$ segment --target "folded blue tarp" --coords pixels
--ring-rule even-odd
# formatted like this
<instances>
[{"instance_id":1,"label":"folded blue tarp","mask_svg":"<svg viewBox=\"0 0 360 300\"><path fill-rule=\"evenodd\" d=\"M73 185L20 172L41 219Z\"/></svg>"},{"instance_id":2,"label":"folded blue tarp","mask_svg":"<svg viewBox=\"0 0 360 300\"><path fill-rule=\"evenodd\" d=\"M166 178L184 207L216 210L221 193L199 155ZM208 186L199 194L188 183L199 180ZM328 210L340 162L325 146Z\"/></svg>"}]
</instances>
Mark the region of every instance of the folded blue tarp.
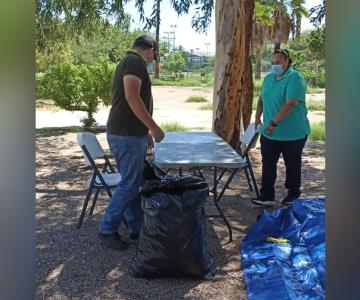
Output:
<instances>
[{"instance_id":1,"label":"folded blue tarp","mask_svg":"<svg viewBox=\"0 0 360 300\"><path fill-rule=\"evenodd\" d=\"M321 198L295 200L291 206L279 209L271 213L265 210L260 216L256 224L252 226L247 235L241 243L241 249L242 267L249 300L284 299L325 299L325 199ZM269 243L266 239L274 241Z\"/></svg>"}]
</instances>

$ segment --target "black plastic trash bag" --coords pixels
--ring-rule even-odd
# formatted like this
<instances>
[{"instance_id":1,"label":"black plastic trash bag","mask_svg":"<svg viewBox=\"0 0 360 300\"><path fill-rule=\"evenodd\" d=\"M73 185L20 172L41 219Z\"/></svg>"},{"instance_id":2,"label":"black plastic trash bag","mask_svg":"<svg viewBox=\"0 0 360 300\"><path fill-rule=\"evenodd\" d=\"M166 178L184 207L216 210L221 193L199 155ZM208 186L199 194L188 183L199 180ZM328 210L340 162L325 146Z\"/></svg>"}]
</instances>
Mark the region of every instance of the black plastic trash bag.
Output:
<instances>
[{"instance_id":1,"label":"black plastic trash bag","mask_svg":"<svg viewBox=\"0 0 360 300\"><path fill-rule=\"evenodd\" d=\"M144 161L143 176L144 180L159 180L164 176L167 174L161 170L161 169L154 165L153 164L152 162L145 159Z\"/></svg>"},{"instance_id":2,"label":"black plastic trash bag","mask_svg":"<svg viewBox=\"0 0 360 300\"><path fill-rule=\"evenodd\" d=\"M205 225L204 205L209 193L209 188L207 183L196 177L190 176L166 176L159 180L150 180L145 182L142 187L140 193L142 197L142 205L144 212L144 221L136 253L129 267L130 274L135 277L201 277L210 279L215 271L215 266L207 251Z\"/></svg>"}]
</instances>

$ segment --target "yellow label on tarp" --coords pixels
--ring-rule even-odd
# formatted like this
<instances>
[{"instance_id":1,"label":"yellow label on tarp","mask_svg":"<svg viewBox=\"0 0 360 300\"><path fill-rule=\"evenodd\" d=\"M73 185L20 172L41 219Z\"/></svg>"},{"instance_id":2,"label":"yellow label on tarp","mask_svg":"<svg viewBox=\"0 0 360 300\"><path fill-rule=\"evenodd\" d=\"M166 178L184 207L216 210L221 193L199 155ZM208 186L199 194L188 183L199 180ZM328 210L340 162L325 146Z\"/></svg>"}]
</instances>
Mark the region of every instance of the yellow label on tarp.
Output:
<instances>
[{"instance_id":1,"label":"yellow label on tarp","mask_svg":"<svg viewBox=\"0 0 360 300\"><path fill-rule=\"evenodd\" d=\"M266 238L267 243L268 242L279 243L287 243L290 241L287 239L279 237L281 238L270 237L270 236Z\"/></svg>"}]
</instances>

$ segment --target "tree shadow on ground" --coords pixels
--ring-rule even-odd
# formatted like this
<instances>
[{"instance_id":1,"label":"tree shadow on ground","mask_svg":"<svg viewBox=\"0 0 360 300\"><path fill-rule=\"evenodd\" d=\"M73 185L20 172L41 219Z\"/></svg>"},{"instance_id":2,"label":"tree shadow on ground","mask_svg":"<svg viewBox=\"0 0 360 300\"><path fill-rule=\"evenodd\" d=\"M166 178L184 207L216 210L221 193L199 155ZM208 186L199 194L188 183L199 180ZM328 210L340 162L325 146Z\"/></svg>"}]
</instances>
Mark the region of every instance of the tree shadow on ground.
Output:
<instances>
[{"instance_id":1,"label":"tree shadow on ground","mask_svg":"<svg viewBox=\"0 0 360 300\"><path fill-rule=\"evenodd\" d=\"M244 173L236 177L220 203L232 226L234 242L228 244L228 231L222 219L207 219L207 240L210 253L219 269L213 280L175 279L134 279L126 272L126 265L135 253L135 245L123 253L103 248L97 240L97 228L103 212L108 202L106 193L101 193L93 215L87 215L81 228L77 230L76 225L86 192L86 179L91 173L90 169L84 166L82 152L76 141L76 133L68 132L60 135L37 134L37 177L36 182L37 204L37 224L36 228L37 238L37 277L38 287L37 298L42 299L187 299L246 299L246 292L242 276L239 245L249 229L263 209L252 205L250 199L253 195L249 191ZM322 164L312 158L324 156L324 150L312 149L304 150L303 179L303 197L314 197L325 194L325 172ZM284 166L280 161L276 186L279 197L285 192L283 185L285 174ZM255 150L253 154L255 178L260 182L261 170L259 151ZM211 198L207 203L207 212L216 212ZM107 147L104 133L99 133L98 137L104 148ZM206 177L211 178L210 170L205 170Z\"/></svg>"}]
</instances>

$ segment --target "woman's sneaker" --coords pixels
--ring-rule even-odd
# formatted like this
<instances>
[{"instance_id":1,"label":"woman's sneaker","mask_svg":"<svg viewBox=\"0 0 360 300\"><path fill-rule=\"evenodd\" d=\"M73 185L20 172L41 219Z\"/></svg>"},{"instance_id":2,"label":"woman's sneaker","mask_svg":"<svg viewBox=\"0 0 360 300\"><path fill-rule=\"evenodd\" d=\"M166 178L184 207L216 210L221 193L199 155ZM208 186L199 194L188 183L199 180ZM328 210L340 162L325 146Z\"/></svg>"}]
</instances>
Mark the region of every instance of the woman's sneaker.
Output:
<instances>
[{"instance_id":1,"label":"woman's sneaker","mask_svg":"<svg viewBox=\"0 0 360 300\"><path fill-rule=\"evenodd\" d=\"M296 197L294 196L288 196L290 195L286 196L282 201L282 204L285 205L290 205L292 204L294 200L298 199L300 195Z\"/></svg>"},{"instance_id":2,"label":"woman's sneaker","mask_svg":"<svg viewBox=\"0 0 360 300\"><path fill-rule=\"evenodd\" d=\"M104 246L111 249L115 250L120 251L126 250L128 248L128 244L124 241L121 240L121 236L117 232L110 234L105 234L100 232L99 231L98 236Z\"/></svg>"},{"instance_id":3,"label":"woman's sneaker","mask_svg":"<svg viewBox=\"0 0 360 300\"><path fill-rule=\"evenodd\" d=\"M256 205L261 206L273 206L277 203L274 201L259 199L251 199L251 202Z\"/></svg>"}]
</instances>

